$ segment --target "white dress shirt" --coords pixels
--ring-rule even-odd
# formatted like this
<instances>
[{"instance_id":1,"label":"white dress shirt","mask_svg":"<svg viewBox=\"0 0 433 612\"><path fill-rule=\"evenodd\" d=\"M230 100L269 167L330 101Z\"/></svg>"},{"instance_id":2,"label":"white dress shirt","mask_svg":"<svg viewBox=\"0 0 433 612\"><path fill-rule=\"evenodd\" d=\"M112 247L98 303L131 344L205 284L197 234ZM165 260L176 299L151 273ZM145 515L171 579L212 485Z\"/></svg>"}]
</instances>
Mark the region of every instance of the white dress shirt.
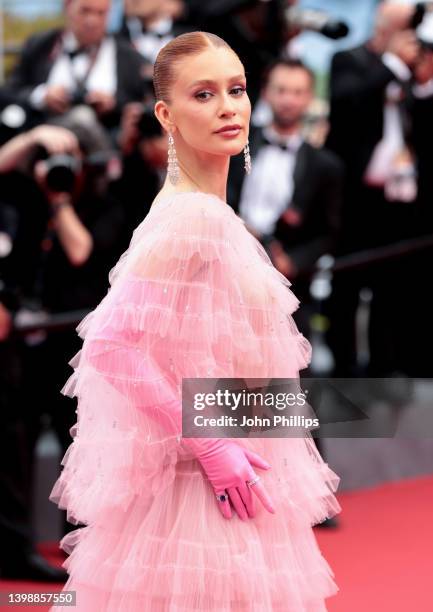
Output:
<instances>
[{"instance_id":1,"label":"white dress shirt","mask_svg":"<svg viewBox=\"0 0 433 612\"><path fill-rule=\"evenodd\" d=\"M86 90L103 92L114 96L117 90L117 80L116 49L114 39L110 37L105 37L98 49L93 65L90 64L91 59L87 53L83 52L72 58L67 54L75 51L78 47L78 43L72 32L65 32L62 42L63 51L59 54L50 70L46 83L36 87L30 95L30 102L34 107L39 109L43 108L46 90L48 86L61 85L69 92L73 93L77 86L77 83L85 79Z\"/></svg>"},{"instance_id":2,"label":"white dress shirt","mask_svg":"<svg viewBox=\"0 0 433 612\"><path fill-rule=\"evenodd\" d=\"M263 235L272 234L279 218L291 203L294 190L294 171L297 153L303 141L302 136L298 134L288 137L284 137L278 134L270 125L263 129L266 138L272 142L280 142L288 146L289 150L283 150L277 145L267 144L261 147L253 161L251 174L245 176L240 199L239 214L249 228Z\"/></svg>"},{"instance_id":3,"label":"white dress shirt","mask_svg":"<svg viewBox=\"0 0 433 612\"><path fill-rule=\"evenodd\" d=\"M384 186L392 171L395 158L405 148L405 142L402 121L398 104L402 92L402 88L397 80L389 83L386 89L386 99L383 114L384 119L382 140L376 145L363 178L368 185L381 187ZM407 81L411 76L411 72L404 62L394 54L387 52L382 55L382 61L396 76L400 81Z\"/></svg>"}]
</instances>

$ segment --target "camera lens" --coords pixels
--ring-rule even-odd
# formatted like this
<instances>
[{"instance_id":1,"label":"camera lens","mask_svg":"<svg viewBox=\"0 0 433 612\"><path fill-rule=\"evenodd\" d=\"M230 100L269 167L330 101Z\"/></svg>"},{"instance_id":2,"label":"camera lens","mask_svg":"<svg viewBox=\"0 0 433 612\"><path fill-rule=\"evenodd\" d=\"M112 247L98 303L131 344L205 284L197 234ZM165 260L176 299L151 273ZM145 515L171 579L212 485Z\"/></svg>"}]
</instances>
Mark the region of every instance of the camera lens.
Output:
<instances>
[{"instance_id":1,"label":"camera lens","mask_svg":"<svg viewBox=\"0 0 433 612\"><path fill-rule=\"evenodd\" d=\"M70 155L53 155L46 161L47 167L46 184L51 191L58 192L64 192L71 193L74 189L76 177L80 169L80 163L78 159Z\"/></svg>"}]
</instances>

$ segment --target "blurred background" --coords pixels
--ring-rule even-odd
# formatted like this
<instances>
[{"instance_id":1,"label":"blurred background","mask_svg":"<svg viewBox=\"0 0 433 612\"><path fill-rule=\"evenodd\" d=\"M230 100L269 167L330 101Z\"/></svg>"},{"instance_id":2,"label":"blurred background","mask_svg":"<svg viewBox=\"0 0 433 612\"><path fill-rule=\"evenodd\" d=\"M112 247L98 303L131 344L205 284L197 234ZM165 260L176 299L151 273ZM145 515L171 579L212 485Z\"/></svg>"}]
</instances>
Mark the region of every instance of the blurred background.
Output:
<instances>
[{"instance_id":1,"label":"blurred background","mask_svg":"<svg viewBox=\"0 0 433 612\"><path fill-rule=\"evenodd\" d=\"M365 40L372 27L374 16L374 10L379 0L319 0L313 1L301 0L297 4L302 7L320 10L345 21L350 26L350 31L344 40L335 41L307 32L302 33L297 39L302 50L302 56L317 73L322 75L326 79L332 55L337 49L355 45ZM2 18L1 33L2 66L3 76L13 61L12 55L19 49L20 45L29 34L62 24L63 20L63 0L2 0L0 4ZM123 5L122 0L113 0L108 23L108 29L114 32L119 29L122 19Z\"/></svg>"}]
</instances>

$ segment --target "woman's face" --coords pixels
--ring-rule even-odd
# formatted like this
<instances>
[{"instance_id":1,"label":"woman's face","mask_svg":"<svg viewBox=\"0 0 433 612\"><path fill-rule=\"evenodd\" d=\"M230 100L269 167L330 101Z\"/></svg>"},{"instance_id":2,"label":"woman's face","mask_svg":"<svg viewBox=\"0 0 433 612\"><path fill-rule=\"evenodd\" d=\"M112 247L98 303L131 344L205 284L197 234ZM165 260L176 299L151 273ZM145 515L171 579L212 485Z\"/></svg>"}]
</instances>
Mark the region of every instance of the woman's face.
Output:
<instances>
[{"instance_id":1,"label":"woman's face","mask_svg":"<svg viewBox=\"0 0 433 612\"><path fill-rule=\"evenodd\" d=\"M216 48L211 47L197 55L186 58L175 65L176 79L171 91L171 102L168 107L171 120L176 129L172 131L176 139L182 139L190 146L201 151L214 154L235 155L241 152L247 142L251 112L251 106L246 90L246 80L243 65L233 51L224 47ZM239 126L231 131L217 132L226 126Z\"/></svg>"}]
</instances>

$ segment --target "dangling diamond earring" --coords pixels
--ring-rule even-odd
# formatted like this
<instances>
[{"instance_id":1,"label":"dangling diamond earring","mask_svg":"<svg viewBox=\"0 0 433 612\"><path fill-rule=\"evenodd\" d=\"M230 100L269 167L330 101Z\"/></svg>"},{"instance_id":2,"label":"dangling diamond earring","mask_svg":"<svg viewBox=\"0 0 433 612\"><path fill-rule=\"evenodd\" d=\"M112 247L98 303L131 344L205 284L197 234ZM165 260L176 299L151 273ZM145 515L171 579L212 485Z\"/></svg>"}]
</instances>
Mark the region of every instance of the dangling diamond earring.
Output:
<instances>
[{"instance_id":1,"label":"dangling diamond earring","mask_svg":"<svg viewBox=\"0 0 433 612\"><path fill-rule=\"evenodd\" d=\"M248 175L251 173L251 159L249 147L249 140L247 140L247 142L244 148L244 158L245 162L244 166L245 170Z\"/></svg>"},{"instance_id":2,"label":"dangling diamond earring","mask_svg":"<svg viewBox=\"0 0 433 612\"><path fill-rule=\"evenodd\" d=\"M172 185L176 185L179 180L179 169L176 151L173 137L171 133L169 133L168 140L168 168L167 170L169 179Z\"/></svg>"}]
</instances>

